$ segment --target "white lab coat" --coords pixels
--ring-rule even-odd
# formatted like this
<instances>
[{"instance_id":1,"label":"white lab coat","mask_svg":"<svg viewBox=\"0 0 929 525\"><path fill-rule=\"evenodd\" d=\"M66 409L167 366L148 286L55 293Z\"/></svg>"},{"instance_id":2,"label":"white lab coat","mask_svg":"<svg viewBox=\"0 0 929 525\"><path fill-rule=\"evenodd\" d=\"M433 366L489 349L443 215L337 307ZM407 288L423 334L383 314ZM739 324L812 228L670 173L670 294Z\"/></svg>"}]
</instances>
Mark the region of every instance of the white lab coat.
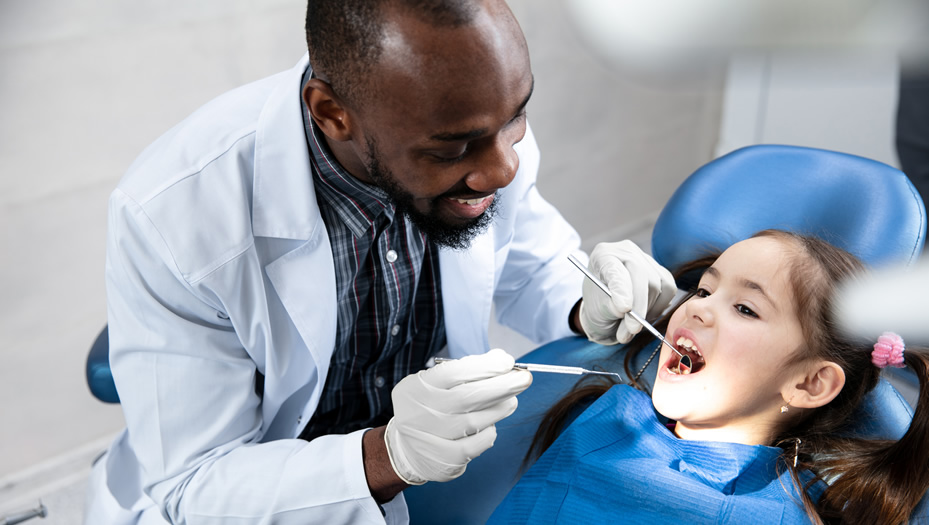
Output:
<instances>
[{"instance_id":1,"label":"white lab coat","mask_svg":"<svg viewBox=\"0 0 929 525\"><path fill-rule=\"evenodd\" d=\"M335 282L331 249L314 193L300 103L301 78L308 64L306 56L295 68L230 92L204 106L145 150L111 196L106 266L111 365L128 426L95 467L88 496L87 524L161 522L163 516L176 523L383 523L386 519L369 494L361 462L361 431L304 442L296 438L317 407L333 348L336 326ZM540 154L529 129L517 147L521 165L513 182L499 193L499 212L491 229L477 237L468 251L440 251L441 284L449 354L456 357L489 350L487 331L493 299L500 321L541 342L568 335L568 313L581 294L581 276L565 258L579 247L578 235L534 187ZM385 506L387 523L407 521L405 502L401 496ZM258 371L265 375L263 398L252 388Z\"/></svg>"}]
</instances>

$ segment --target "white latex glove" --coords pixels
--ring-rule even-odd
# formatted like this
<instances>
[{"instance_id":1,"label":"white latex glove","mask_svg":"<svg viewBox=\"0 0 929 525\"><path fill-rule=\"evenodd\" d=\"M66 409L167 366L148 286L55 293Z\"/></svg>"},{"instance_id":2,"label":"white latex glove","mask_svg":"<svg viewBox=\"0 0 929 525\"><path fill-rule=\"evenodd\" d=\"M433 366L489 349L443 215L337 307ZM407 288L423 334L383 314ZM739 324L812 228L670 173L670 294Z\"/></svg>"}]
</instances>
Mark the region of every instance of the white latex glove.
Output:
<instances>
[{"instance_id":1,"label":"white latex glove","mask_svg":"<svg viewBox=\"0 0 929 525\"><path fill-rule=\"evenodd\" d=\"M642 325L626 315L632 309L644 319L656 317L669 306L675 295L676 287L671 273L659 264L629 239L618 242L598 244L591 254L588 267L611 291L612 299L587 278L583 284L583 299L580 310L581 325L591 341L603 344L627 343L641 330Z\"/></svg>"},{"instance_id":2,"label":"white latex glove","mask_svg":"<svg viewBox=\"0 0 929 525\"><path fill-rule=\"evenodd\" d=\"M465 471L467 463L493 445L496 437L495 423L513 413L517 406L516 395L526 389L532 382L532 375L524 370L513 370L514 358L502 350L495 349L482 355L468 356L458 360L441 363L434 367L406 377L397 384L392 392L394 416L387 425L385 439L391 463L396 473L407 483L417 485L430 481L449 481L459 476Z\"/></svg>"}]
</instances>

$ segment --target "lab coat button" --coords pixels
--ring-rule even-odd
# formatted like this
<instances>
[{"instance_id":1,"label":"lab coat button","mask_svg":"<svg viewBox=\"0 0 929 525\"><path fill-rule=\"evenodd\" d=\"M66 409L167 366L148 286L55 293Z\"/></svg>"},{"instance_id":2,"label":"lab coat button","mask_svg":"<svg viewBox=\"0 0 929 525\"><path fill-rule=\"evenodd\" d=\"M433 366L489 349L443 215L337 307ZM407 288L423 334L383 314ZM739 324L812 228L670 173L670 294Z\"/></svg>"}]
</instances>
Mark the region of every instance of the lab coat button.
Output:
<instances>
[{"instance_id":1,"label":"lab coat button","mask_svg":"<svg viewBox=\"0 0 929 525\"><path fill-rule=\"evenodd\" d=\"M393 250L389 250L386 254L386 258L388 262L392 263L396 261L398 257L397 253Z\"/></svg>"},{"instance_id":2,"label":"lab coat button","mask_svg":"<svg viewBox=\"0 0 929 525\"><path fill-rule=\"evenodd\" d=\"M398 325L394 325L391 330L391 335L395 336L399 333L400 329L400 326Z\"/></svg>"},{"instance_id":3,"label":"lab coat button","mask_svg":"<svg viewBox=\"0 0 929 525\"><path fill-rule=\"evenodd\" d=\"M383 377L379 376L377 378L376 376L374 383L376 387L380 388L384 386L385 384L385 380Z\"/></svg>"}]
</instances>

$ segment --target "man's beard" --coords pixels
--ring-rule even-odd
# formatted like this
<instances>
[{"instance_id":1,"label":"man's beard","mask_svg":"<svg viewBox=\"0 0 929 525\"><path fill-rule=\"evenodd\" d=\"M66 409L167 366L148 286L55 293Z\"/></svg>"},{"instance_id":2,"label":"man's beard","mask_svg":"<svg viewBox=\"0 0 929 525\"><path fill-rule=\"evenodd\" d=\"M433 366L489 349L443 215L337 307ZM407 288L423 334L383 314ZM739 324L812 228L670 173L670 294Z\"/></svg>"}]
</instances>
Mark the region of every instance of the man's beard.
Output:
<instances>
[{"instance_id":1,"label":"man's beard","mask_svg":"<svg viewBox=\"0 0 929 525\"><path fill-rule=\"evenodd\" d=\"M380 156L373 139L366 140L368 159L365 164L368 174L378 187L386 193L398 212L410 219L430 240L440 246L460 250L467 249L474 237L486 230L492 222L497 209L497 198L493 200L488 208L481 215L462 224L450 224L438 216L436 212L438 197L431 201L430 210L425 214L415 208L413 195L401 188L390 170L382 165L379 160Z\"/></svg>"}]
</instances>

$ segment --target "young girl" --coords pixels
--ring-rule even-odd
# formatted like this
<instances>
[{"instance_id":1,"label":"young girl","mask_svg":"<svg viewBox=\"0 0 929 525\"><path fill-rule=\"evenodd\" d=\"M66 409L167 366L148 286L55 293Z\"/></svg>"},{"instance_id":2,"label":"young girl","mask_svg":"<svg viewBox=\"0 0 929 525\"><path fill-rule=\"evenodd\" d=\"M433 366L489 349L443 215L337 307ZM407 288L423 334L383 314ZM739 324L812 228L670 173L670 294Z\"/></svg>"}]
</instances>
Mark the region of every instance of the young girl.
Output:
<instances>
[{"instance_id":1,"label":"young girl","mask_svg":"<svg viewBox=\"0 0 929 525\"><path fill-rule=\"evenodd\" d=\"M905 523L929 487L929 358L925 353L903 348L900 339L883 335L879 344L852 341L839 334L830 319L830 299L837 284L863 270L860 262L849 254L815 238L768 229L726 250L705 268L696 291L660 323L668 339L693 360L693 370L681 369L677 354L662 345L652 396L630 387L583 383L550 411L536 435L532 449L545 452L517 484L491 518L491 523L626 522L636 519L683 523ZM920 392L913 422L899 442L850 438L842 434L854 421L851 415L878 381L881 366L903 366L904 361L919 377ZM599 396L575 421L563 429L577 407ZM654 410L672 421L667 427L659 421Z\"/></svg>"}]
</instances>

